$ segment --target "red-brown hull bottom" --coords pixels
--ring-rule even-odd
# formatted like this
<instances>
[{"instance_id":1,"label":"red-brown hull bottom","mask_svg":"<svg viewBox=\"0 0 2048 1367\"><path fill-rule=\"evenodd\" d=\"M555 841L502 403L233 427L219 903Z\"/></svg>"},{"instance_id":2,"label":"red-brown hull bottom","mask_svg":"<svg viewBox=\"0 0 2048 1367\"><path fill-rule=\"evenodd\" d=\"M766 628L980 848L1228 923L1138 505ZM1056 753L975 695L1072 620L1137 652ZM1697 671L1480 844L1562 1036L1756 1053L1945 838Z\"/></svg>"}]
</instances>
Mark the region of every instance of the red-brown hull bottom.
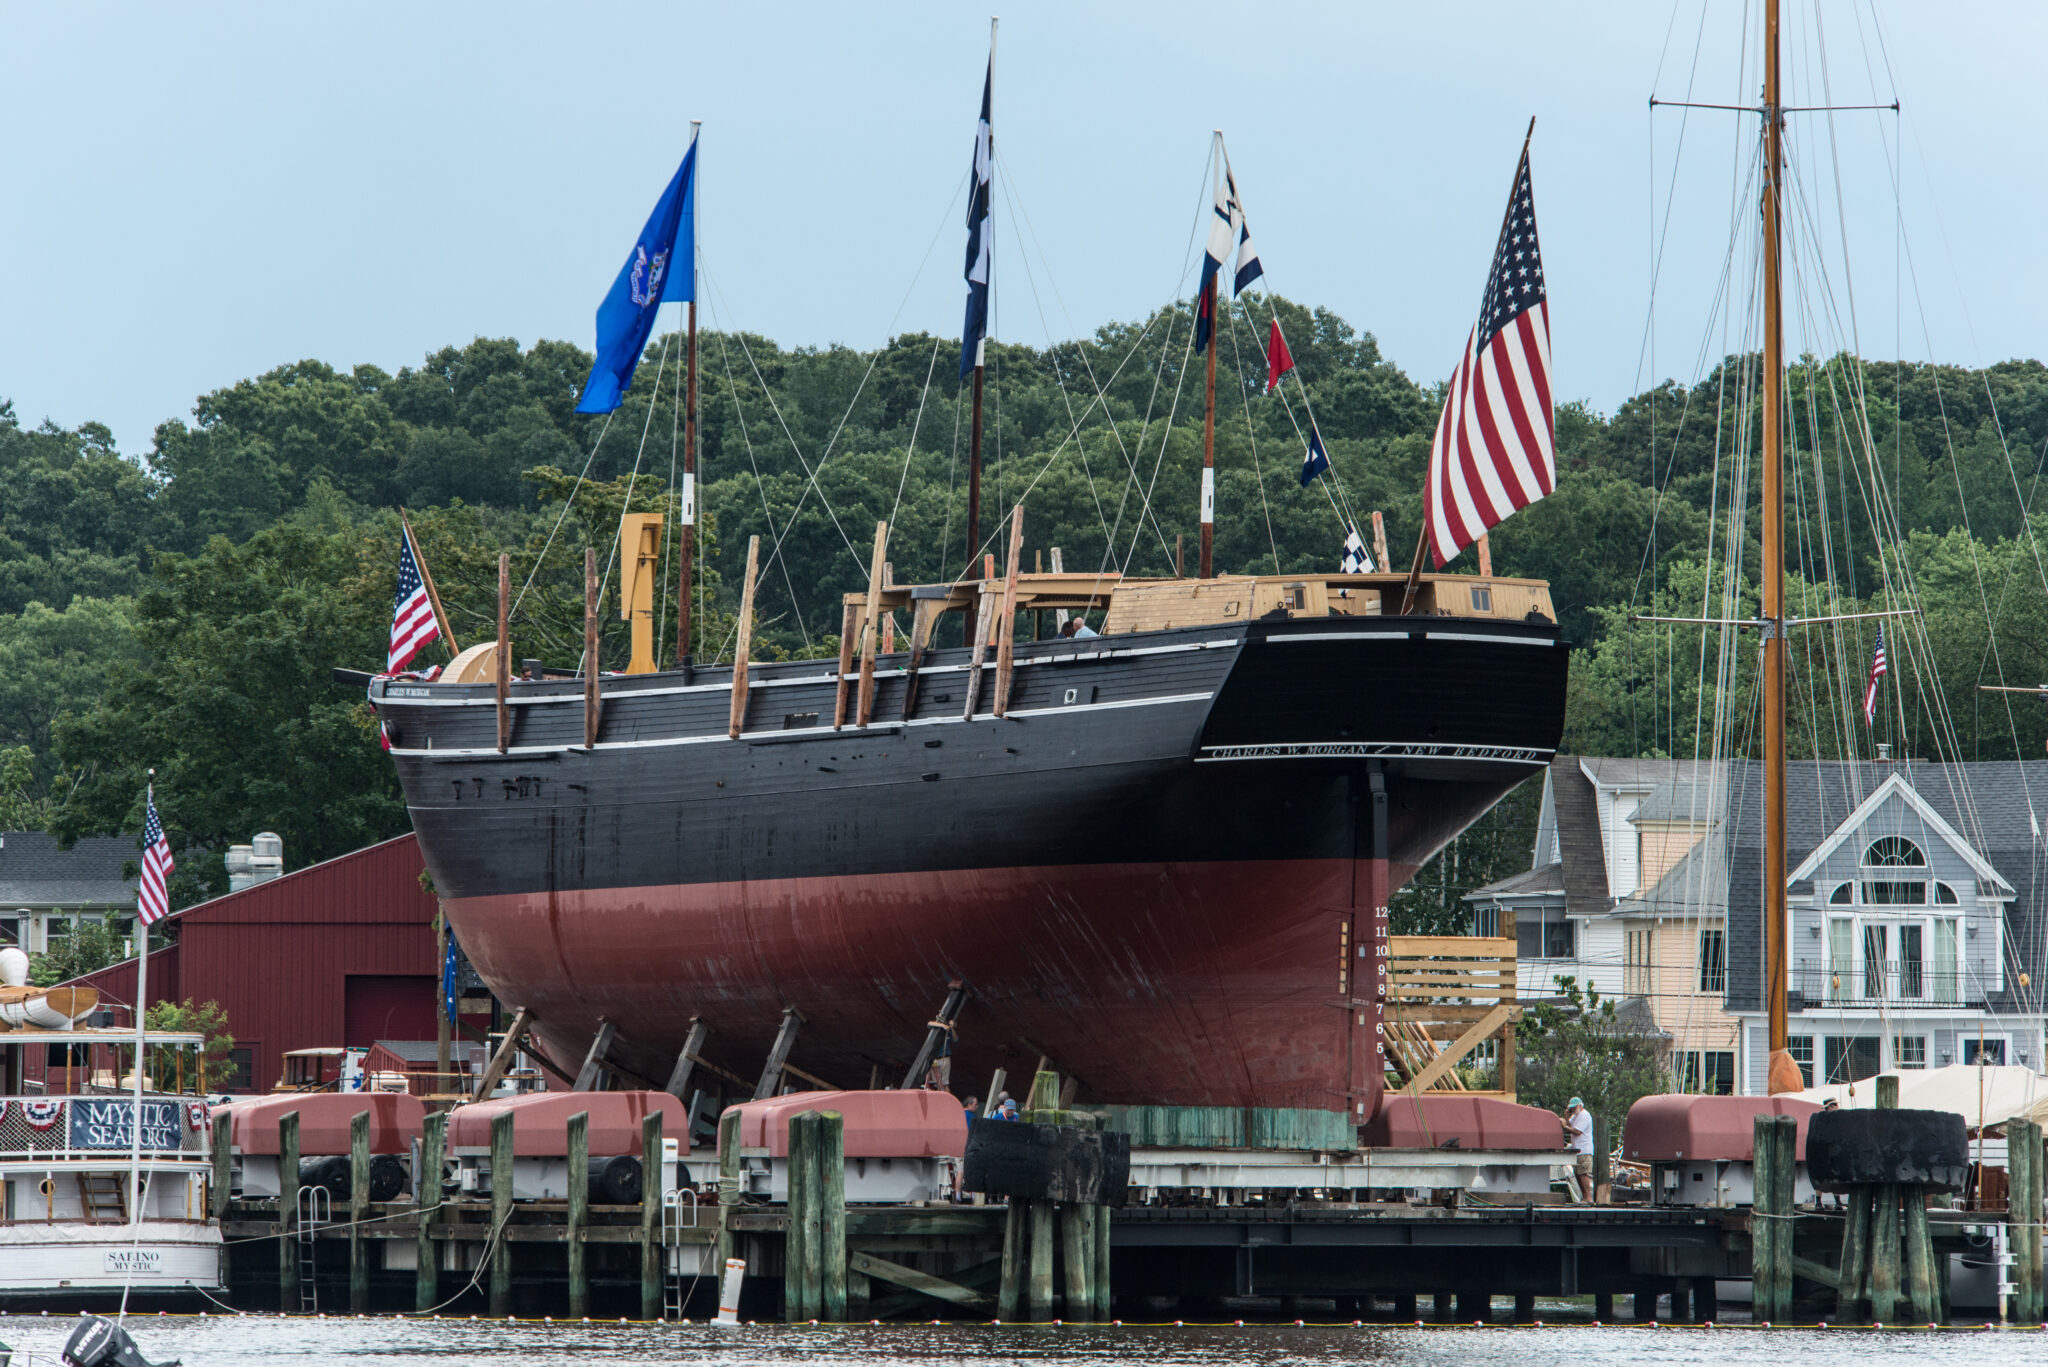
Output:
<instances>
[{"instance_id":1,"label":"red-brown hull bottom","mask_svg":"<svg viewBox=\"0 0 2048 1367\"><path fill-rule=\"evenodd\" d=\"M1134 1104L1294 1107L1371 1115L1380 1085L1376 1009L1358 1004L1373 966L1372 861L1330 859L1005 868L500 895L449 901L449 916L469 956L509 1004L531 1007L550 1057L573 1067L603 1016L618 1029L614 1057L656 1083L666 1077L694 1016L711 1028L704 1056L748 1078L758 1073L786 1005L806 1018L790 1062L837 1085L898 1084L951 980L964 979L974 992L959 1021L954 1090L981 1092L995 1068L1023 1081L1040 1058L1080 1082L1084 1099ZM1388 890L1414 871L1399 864L1381 873Z\"/></svg>"}]
</instances>

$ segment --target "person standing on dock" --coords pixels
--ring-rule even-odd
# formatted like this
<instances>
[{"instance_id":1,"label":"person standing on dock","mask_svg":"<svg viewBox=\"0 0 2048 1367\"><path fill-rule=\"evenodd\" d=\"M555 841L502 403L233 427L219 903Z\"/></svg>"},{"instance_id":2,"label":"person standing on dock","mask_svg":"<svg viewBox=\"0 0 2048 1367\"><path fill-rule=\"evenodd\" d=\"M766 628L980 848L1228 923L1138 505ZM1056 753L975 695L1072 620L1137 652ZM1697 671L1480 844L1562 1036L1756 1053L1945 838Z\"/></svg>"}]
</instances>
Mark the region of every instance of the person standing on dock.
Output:
<instances>
[{"instance_id":1,"label":"person standing on dock","mask_svg":"<svg viewBox=\"0 0 2048 1367\"><path fill-rule=\"evenodd\" d=\"M1582 1200L1590 1204L1593 1199L1593 1120L1581 1097L1574 1096L1570 1100L1564 1123L1569 1139L1569 1146L1574 1155L1574 1181Z\"/></svg>"}]
</instances>

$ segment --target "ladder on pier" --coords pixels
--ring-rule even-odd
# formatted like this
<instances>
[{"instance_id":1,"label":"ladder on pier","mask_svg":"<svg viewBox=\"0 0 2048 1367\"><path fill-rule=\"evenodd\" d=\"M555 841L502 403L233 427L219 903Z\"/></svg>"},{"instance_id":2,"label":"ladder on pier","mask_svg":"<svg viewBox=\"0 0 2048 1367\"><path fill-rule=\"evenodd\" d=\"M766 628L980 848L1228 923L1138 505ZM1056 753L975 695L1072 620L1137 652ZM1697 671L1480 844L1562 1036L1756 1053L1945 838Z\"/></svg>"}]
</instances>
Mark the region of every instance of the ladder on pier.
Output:
<instances>
[{"instance_id":1,"label":"ladder on pier","mask_svg":"<svg viewBox=\"0 0 2048 1367\"><path fill-rule=\"evenodd\" d=\"M317 1231L332 1221L331 1196L325 1186L301 1186L299 1193L299 1208L296 1235L298 1244L299 1292L302 1313L317 1313Z\"/></svg>"},{"instance_id":2,"label":"ladder on pier","mask_svg":"<svg viewBox=\"0 0 2048 1367\"><path fill-rule=\"evenodd\" d=\"M697 1226L698 1214L696 1193L683 1187L664 1193L662 1201L662 1259L664 1290L664 1320L682 1319L690 1290L699 1277L695 1272L685 1281L682 1270L683 1255L680 1230ZM701 1259L704 1250L693 1246L691 1255ZM688 1199L688 1219L685 1223L683 1202Z\"/></svg>"}]
</instances>

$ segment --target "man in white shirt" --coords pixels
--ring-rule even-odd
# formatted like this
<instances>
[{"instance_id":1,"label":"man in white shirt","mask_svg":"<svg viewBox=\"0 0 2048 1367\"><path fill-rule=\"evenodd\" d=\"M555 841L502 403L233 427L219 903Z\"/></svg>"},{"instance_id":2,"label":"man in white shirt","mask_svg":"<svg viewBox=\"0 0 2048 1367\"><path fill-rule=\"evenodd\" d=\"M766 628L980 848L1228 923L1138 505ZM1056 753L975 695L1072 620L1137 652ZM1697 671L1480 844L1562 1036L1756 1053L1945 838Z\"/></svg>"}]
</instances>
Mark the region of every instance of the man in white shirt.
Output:
<instances>
[{"instance_id":1,"label":"man in white shirt","mask_svg":"<svg viewBox=\"0 0 2048 1367\"><path fill-rule=\"evenodd\" d=\"M1568 1110L1563 1123L1569 1137L1569 1147L1574 1155L1574 1177L1583 1200L1590 1204L1593 1199L1593 1120L1580 1097L1575 1096L1570 1099Z\"/></svg>"}]
</instances>

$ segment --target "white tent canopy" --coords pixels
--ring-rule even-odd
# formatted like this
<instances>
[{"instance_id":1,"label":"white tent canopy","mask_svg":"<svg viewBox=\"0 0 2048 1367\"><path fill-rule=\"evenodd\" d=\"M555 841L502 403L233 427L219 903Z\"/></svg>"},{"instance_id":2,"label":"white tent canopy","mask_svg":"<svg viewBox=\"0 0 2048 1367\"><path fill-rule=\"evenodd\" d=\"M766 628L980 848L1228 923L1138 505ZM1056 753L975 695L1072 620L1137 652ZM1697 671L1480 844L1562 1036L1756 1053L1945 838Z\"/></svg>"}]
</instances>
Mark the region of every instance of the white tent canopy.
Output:
<instances>
[{"instance_id":1,"label":"white tent canopy","mask_svg":"<svg viewBox=\"0 0 2048 1367\"><path fill-rule=\"evenodd\" d=\"M2048 1121L2048 1077L2023 1066L1957 1064L1939 1068L1902 1070L1885 1075L1899 1079L1899 1106L1903 1109L1948 1111L1961 1115L1972 1130L1998 1126L2013 1118L2029 1118L2039 1122ZM1816 1087L1794 1094L1799 1099L1822 1103L1832 1099L1843 1109L1875 1108L1877 1079L1873 1077L1854 1083Z\"/></svg>"}]
</instances>

